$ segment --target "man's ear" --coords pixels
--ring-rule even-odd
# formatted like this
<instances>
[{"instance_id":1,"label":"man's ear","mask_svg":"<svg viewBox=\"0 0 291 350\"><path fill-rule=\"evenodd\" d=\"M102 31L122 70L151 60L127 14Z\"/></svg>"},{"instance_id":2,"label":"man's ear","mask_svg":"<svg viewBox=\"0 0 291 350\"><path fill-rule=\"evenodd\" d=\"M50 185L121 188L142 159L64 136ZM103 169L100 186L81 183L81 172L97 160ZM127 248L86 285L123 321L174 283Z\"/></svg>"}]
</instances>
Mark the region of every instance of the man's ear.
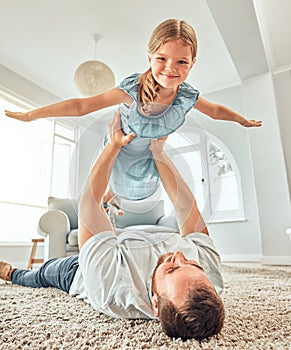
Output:
<instances>
[{"instance_id":1,"label":"man's ear","mask_svg":"<svg viewBox=\"0 0 291 350\"><path fill-rule=\"evenodd\" d=\"M152 308L154 316L158 317L159 315L158 299L158 297L156 293L154 293L152 297Z\"/></svg>"}]
</instances>

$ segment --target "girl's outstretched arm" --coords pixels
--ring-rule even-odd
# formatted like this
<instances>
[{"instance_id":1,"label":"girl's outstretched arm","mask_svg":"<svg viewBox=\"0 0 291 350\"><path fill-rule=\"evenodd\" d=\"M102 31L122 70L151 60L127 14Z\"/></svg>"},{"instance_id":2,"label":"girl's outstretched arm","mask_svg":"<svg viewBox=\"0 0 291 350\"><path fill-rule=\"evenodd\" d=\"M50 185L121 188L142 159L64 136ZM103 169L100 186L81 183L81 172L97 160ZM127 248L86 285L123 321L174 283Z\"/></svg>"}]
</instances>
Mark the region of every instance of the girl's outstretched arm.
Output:
<instances>
[{"instance_id":1,"label":"girl's outstretched arm","mask_svg":"<svg viewBox=\"0 0 291 350\"><path fill-rule=\"evenodd\" d=\"M101 94L86 98L78 98L66 100L30 111L26 112L17 112L5 111L6 116L12 118L23 121L32 121L37 119L50 117L75 116L82 116L104 108L122 103L131 104L131 97L122 90L118 88L114 88Z\"/></svg>"},{"instance_id":2,"label":"girl's outstretched arm","mask_svg":"<svg viewBox=\"0 0 291 350\"><path fill-rule=\"evenodd\" d=\"M217 120L232 121L236 122L246 127L259 127L262 125L262 121L252 120L248 120L238 113L223 105L213 103L199 96L198 100L194 106L194 108L201 112L202 113L207 115L212 118Z\"/></svg>"}]
</instances>

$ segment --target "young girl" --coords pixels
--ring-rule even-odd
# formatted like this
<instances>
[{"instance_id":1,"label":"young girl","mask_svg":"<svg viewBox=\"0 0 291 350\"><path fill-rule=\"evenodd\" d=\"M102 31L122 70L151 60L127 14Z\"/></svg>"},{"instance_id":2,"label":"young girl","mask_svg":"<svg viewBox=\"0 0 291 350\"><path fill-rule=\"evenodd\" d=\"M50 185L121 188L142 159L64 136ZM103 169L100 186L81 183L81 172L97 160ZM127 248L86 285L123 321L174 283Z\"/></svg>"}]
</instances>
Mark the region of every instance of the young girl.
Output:
<instances>
[{"instance_id":1,"label":"young girl","mask_svg":"<svg viewBox=\"0 0 291 350\"><path fill-rule=\"evenodd\" d=\"M24 113L4 111L7 116L23 121L27 121L54 116L83 116L90 113L113 105L120 104L121 121L122 130L127 134L132 132L136 134L135 138L121 150L114 166L109 185L112 192L121 197L132 200L138 200L146 198L153 194L159 186L159 176L149 148L150 140L163 137L173 132L184 123L186 114L192 107L214 119L234 121L246 127L261 126L261 121L249 120L224 106L212 103L199 96L199 92L187 83L185 81L196 60L197 52L197 43L195 31L187 22L175 19L169 19L158 25L151 35L148 46L148 56L150 68L142 74L133 74L122 81L120 85L104 93L88 98L75 98Z\"/></svg>"}]
</instances>

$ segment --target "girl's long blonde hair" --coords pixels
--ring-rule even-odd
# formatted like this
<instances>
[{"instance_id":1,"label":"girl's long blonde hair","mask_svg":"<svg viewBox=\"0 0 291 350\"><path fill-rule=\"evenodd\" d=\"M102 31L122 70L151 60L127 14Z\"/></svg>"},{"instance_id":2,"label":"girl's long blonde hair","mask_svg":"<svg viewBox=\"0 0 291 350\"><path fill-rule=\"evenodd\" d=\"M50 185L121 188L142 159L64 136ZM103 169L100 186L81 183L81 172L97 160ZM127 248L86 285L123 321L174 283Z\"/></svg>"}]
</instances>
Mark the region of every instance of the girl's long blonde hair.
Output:
<instances>
[{"instance_id":1,"label":"girl's long blonde hair","mask_svg":"<svg viewBox=\"0 0 291 350\"><path fill-rule=\"evenodd\" d=\"M157 26L152 33L148 45L148 53L153 54L159 49L161 45L170 40L177 39L181 40L191 47L192 55L192 64L195 61L197 53L197 41L196 34L193 28L186 21L174 19L168 19ZM153 76L150 67L147 71L140 75L139 80L139 102L141 103L141 107L144 112L147 110L146 105L157 101L159 97L159 85L155 80Z\"/></svg>"}]
</instances>

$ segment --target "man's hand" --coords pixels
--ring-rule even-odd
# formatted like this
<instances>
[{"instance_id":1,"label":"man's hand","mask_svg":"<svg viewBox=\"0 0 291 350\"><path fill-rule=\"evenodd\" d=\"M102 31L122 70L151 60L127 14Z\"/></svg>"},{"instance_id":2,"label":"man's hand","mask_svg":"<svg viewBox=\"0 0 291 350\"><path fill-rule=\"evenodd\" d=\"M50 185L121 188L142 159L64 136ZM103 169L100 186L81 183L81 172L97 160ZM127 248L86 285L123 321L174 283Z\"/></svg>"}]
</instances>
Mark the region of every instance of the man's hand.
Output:
<instances>
[{"instance_id":1,"label":"man's hand","mask_svg":"<svg viewBox=\"0 0 291 350\"><path fill-rule=\"evenodd\" d=\"M127 135L121 130L120 119L120 114L119 109L114 115L113 119L110 122L108 126L109 132L109 138L108 143L112 145L114 148L118 148L119 149L129 143L132 139L136 137L135 133L131 133Z\"/></svg>"}]
</instances>

